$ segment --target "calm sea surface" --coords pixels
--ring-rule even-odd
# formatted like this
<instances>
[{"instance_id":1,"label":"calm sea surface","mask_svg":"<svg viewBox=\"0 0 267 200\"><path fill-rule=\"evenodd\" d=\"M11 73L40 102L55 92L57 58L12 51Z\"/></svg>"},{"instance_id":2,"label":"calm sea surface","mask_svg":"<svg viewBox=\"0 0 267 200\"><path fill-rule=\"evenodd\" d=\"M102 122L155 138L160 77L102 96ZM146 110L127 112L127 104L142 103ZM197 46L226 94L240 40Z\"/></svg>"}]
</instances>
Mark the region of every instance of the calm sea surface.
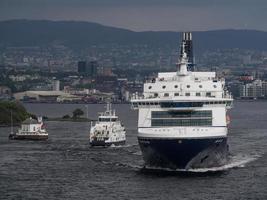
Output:
<instances>
[{"instance_id":1,"label":"calm sea surface","mask_svg":"<svg viewBox=\"0 0 267 200\"><path fill-rule=\"evenodd\" d=\"M137 112L131 110L129 105L114 105L127 130L127 145L122 147L100 148L90 148L88 142L89 123L71 122L47 122L46 126L49 133L49 141L8 141L10 128L0 128L0 199L165 199L201 199L205 200L224 199L267 199L267 102L261 102L236 102L230 114L232 122L229 131L229 142L231 154L231 162L222 168L218 169L212 169L208 172L183 173L158 171L154 172L146 172L142 171L143 161L136 137L137 133ZM75 108L81 108L86 112L86 105L54 104L25 104L28 111L38 115L43 115L51 117L60 117L66 114L70 114ZM97 119L97 113L104 110L104 105L92 105L87 106L89 118Z\"/></svg>"}]
</instances>

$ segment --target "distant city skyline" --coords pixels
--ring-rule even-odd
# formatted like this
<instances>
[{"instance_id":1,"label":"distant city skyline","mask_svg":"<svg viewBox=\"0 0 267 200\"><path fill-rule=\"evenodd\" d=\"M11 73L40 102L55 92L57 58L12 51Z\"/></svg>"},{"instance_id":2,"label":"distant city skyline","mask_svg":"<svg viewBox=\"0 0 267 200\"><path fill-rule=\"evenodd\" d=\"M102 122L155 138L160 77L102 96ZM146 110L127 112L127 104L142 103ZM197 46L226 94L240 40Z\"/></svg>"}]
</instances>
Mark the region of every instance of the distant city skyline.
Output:
<instances>
[{"instance_id":1,"label":"distant city skyline","mask_svg":"<svg viewBox=\"0 0 267 200\"><path fill-rule=\"evenodd\" d=\"M201 1L193 0L106 0L0 0L0 20L19 19L37 19L60 20L69 20L95 22L100 24L130 29L136 31L162 30L179 31L198 31L222 29L250 29L267 31L267 23L265 19L267 18L267 2L264 0L203 0Z\"/></svg>"}]
</instances>

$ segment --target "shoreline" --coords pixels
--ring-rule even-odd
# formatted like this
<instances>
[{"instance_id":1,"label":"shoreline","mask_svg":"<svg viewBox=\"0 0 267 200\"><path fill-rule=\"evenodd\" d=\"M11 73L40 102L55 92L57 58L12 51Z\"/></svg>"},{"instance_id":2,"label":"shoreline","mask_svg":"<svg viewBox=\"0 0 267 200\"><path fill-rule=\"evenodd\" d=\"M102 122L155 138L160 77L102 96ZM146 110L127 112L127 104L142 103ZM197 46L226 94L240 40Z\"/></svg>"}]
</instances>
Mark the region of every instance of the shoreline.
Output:
<instances>
[{"instance_id":1,"label":"shoreline","mask_svg":"<svg viewBox=\"0 0 267 200\"><path fill-rule=\"evenodd\" d=\"M92 122L96 121L96 120L84 118L76 118L78 119L68 118L64 119L62 118L58 118L54 117L56 118L50 118L44 119L44 122L49 121L56 121L67 122L65 121L70 122Z\"/></svg>"},{"instance_id":2,"label":"shoreline","mask_svg":"<svg viewBox=\"0 0 267 200\"><path fill-rule=\"evenodd\" d=\"M106 104L106 102L96 103L77 102L63 102L65 103L59 102L29 102L19 101L23 104L60 104L65 105L63 104L68 105L91 105L102 104ZM234 101L247 102L263 102L267 101L267 99L234 99ZM131 102L120 102L116 103L111 103L114 105L120 105L118 104L124 105L131 104Z\"/></svg>"},{"instance_id":3,"label":"shoreline","mask_svg":"<svg viewBox=\"0 0 267 200\"><path fill-rule=\"evenodd\" d=\"M83 118L74 119L72 118L68 119L58 118L46 118L48 119L44 119L44 123L47 122L51 122L49 121L54 122L94 122L98 120ZM12 127L11 126L11 124L0 124L0 128ZM13 124L13 127L20 127L21 124L19 123L15 123L17 124Z\"/></svg>"},{"instance_id":4,"label":"shoreline","mask_svg":"<svg viewBox=\"0 0 267 200\"><path fill-rule=\"evenodd\" d=\"M106 102L94 103L78 102L41 102L43 101L38 102L34 101L35 102L20 101L20 103L25 104L75 104L73 105L82 104L107 104ZM114 104L132 104L129 102L119 102L117 103L111 103Z\"/></svg>"}]
</instances>

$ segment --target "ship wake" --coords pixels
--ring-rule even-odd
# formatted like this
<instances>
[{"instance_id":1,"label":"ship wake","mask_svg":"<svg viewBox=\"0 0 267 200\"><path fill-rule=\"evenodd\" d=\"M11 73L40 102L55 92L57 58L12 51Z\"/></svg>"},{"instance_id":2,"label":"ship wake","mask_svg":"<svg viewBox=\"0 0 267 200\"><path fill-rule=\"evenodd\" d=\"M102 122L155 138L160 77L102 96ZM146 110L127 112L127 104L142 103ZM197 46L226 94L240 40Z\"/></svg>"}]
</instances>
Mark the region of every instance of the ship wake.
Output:
<instances>
[{"instance_id":1,"label":"ship wake","mask_svg":"<svg viewBox=\"0 0 267 200\"><path fill-rule=\"evenodd\" d=\"M145 168L143 169L151 171L152 170L170 172L186 172L199 173L218 172L228 171L228 170L236 168L242 168L246 166L247 164L252 162L260 158L262 156L260 155L243 155L239 154L241 155L232 155L229 160L225 165L218 167L204 168L186 169L175 169L165 168L155 167L145 166Z\"/></svg>"},{"instance_id":2,"label":"ship wake","mask_svg":"<svg viewBox=\"0 0 267 200\"><path fill-rule=\"evenodd\" d=\"M207 168L195 169L190 169L186 171L195 172L211 172L222 171L226 171L230 169L237 168L241 168L246 166L247 164L252 162L256 160L262 156L260 155L243 155L239 154L241 155L235 155L231 156L229 160L225 165L218 167Z\"/></svg>"}]
</instances>

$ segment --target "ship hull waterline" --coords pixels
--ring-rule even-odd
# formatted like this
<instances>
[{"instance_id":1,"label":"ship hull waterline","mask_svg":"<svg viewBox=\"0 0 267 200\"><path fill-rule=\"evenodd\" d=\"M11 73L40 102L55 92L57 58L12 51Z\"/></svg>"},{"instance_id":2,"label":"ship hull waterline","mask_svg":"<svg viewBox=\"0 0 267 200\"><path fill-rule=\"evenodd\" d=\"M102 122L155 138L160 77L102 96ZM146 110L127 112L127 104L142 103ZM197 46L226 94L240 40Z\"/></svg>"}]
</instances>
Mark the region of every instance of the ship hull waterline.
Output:
<instances>
[{"instance_id":1,"label":"ship hull waterline","mask_svg":"<svg viewBox=\"0 0 267 200\"><path fill-rule=\"evenodd\" d=\"M10 134L9 137L10 140L48 140L48 135L22 135Z\"/></svg>"},{"instance_id":2,"label":"ship hull waterline","mask_svg":"<svg viewBox=\"0 0 267 200\"><path fill-rule=\"evenodd\" d=\"M90 142L91 147L96 147L98 146L102 147L100 146L105 147L107 147L112 145L117 146L125 145L126 140L125 142L125 140L122 141L108 142L100 140L101 141L94 140Z\"/></svg>"},{"instance_id":3,"label":"ship hull waterline","mask_svg":"<svg viewBox=\"0 0 267 200\"><path fill-rule=\"evenodd\" d=\"M181 139L173 138L154 138L138 137L139 146L140 146L145 164L144 168L151 169L159 169L184 170L208 168L219 167L224 165L228 162L229 158L229 150L227 142L227 137L213 138L185 138Z\"/></svg>"}]
</instances>

